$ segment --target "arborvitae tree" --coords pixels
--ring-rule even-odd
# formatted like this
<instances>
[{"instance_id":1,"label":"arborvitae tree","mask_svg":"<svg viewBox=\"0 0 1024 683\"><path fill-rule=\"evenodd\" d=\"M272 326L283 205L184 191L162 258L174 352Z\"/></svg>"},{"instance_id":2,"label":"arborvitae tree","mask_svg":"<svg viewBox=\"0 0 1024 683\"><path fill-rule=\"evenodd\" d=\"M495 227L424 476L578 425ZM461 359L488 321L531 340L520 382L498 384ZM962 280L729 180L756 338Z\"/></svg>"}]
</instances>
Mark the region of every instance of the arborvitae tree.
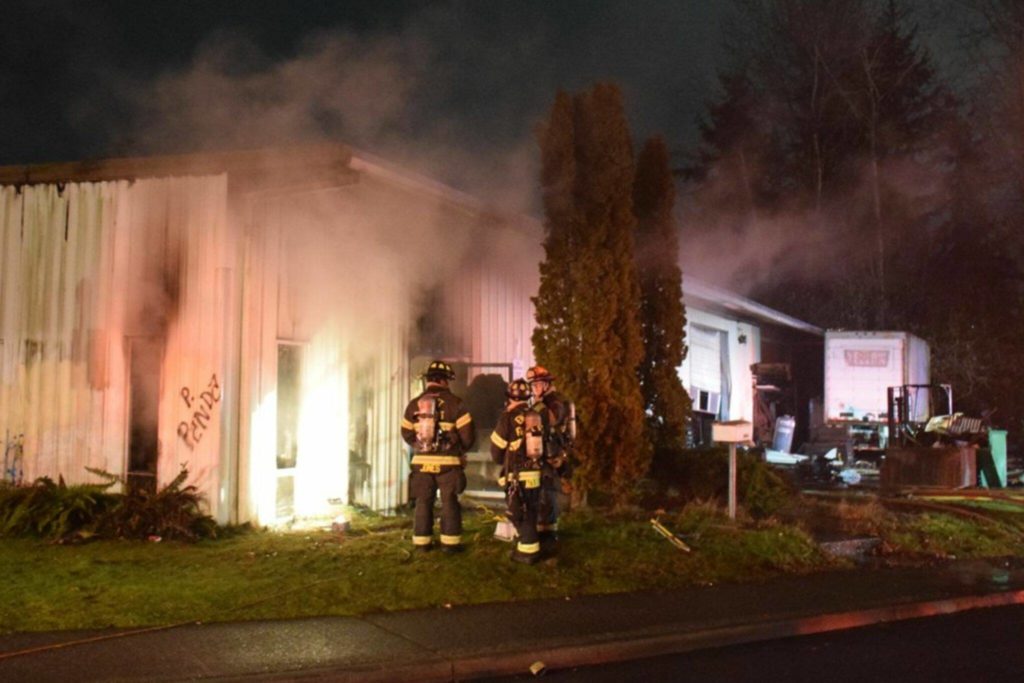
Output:
<instances>
[{"instance_id":1,"label":"arborvitae tree","mask_svg":"<svg viewBox=\"0 0 1024 683\"><path fill-rule=\"evenodd\" d=\"M582 377L584 368L581 364L582 338L579 328L579 309L573 304L573 267L579 245L579 217L574 196L576 165L574 145L574 110L572 98L566 92L558 91L548 120L538 129L538 139L541 152L541 186L545 217L544 261L540 265L540 283L538 295L534 300L537 325L532 336L535 355L554 373L563 389L574 395L579 392L578 378Z\"/></svg>"},{"instance_id":2,"label":"arborvitae tree","mask_svg":"<svg viewBox=\"0 0 1024 683\"><path fill-rule=\"evenodd\" d=\"M685 311L682 299L682 276L678 262L678 237L673 213L675 193L667 146L661 137L649 139L638 157L633 195L634 211L637 218L637 260L641 291L641 323L645 351L639 374L645 404L650 440L656 450L680 448L685 445L687 423L691 414L691 401L680 380L678 370L686 355L685 336Z\"/></svg>"},{"instance_id":3,"label":"arborvitae tree","mask_svg":"<svg viewBox=\"0 0 1024 683\"><path fill-rule=\"evenodd\" d=\"M634 261L634 219L632 207L633 157L630 136L618 87L600 83L590 91L571 98L559 93L549 119L541 130L542 179L546 219L545 260L541 267L541 286L535 301L538 325L533 336L536 358L556 374L563 389L576 401L580 423L577 452L579 462L577 481L583 492L596 488L611 492L618 503L627 502L650 465L650 448L645 435L643 401L636 372L644 352L638 317L640 297Z\"/></svg>"}]
</instances>

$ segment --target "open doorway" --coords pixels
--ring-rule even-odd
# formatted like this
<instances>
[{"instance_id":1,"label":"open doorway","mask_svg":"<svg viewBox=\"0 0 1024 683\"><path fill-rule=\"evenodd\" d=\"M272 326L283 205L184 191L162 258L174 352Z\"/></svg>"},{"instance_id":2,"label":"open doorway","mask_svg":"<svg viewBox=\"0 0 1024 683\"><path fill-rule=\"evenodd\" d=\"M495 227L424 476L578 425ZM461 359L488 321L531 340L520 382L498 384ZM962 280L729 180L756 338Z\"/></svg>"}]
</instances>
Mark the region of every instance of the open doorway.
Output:
<instances>
[{"instance_id":1,"label":"open doorway","mask_svg":"<svg viewBox=\"0 0 1024 683\"><path fill-rule=\"evenodd\" d=\"M128 337L129 365L129 386L128 445L126 479L129 490L144 490L155 494L157 483L157 469L159 454L158 414L164 345L161 337Z\"/></svg>"},{"instance_id":2,"label":"open doorway","mask_svg":"<svg viewBox=\"0 0 1024 683\"><path fill-rule=\"evenodd\" d=\"M466 470L468 494L486 498L500 498L505 494L497 482L501 468L492 462L490 454L490 437L505 406L506 390L513 377L513 363L453 363L460 384L455 390L457 394L464 397L467 408L471 414L476 432L476 441L474 450L468 453Z\"/></svg>"}]
</instances>

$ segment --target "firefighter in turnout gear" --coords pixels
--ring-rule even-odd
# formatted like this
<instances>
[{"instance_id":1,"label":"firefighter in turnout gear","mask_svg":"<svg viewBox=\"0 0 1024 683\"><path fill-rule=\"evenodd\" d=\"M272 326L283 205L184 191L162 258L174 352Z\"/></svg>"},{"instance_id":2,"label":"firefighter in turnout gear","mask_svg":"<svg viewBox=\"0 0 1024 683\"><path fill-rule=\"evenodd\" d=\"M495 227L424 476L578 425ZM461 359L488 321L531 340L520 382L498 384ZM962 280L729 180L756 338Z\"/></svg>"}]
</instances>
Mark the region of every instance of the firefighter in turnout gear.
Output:
<instances>
[{"instance_id":1,"label":"firefighter in turnout gear","mask_svg":"<svg viewBox=\"0 0 1024 683\"><path fill-rule=\"evenodd\" d=\"M545 447L544 435L546 427L546 416L529 409L530 388L526 381L520 379L512 382L508 388L508 402L505 410L500 416L491 438L491 456L495 463L502 466L500 482L505 488L509 517L517 530L517 543L511 554L512 561L533 564L539 561L541 548L537 528L537 518L540 502L541 471Z\"/></svg>"},{"instance_id":2,"label":"firefighter in turnout gear","mask_svg":"<svg viewBox=\"0 0 1024 683\"><path fill-rule=\"evenodd\" d=\"M413 543L416 550L426 551L432 547L434 499L439 490L441 498L441 548L448 552L456 552L462 549L461 539L462 527L461 509L458 496L465 488L465 453L473 447L475 432L471 417L462 400L449 391L449 382L456 377L449 363L435 359L425 371L426 388L421 394L412 399L406 408L401 424L401 436L412 448L410 479L410 494L415 500Z\"/></svg>"},{"instance_id":3,"label":"firefighter in turnout gear","mask_svg":"<svg viewBox=\"0 0 1024 683\"><path fill-rule=\"evenodd\" d=\"M570 461L575 434L575 406L567 397L556 390L554 386L555 377L543 366L533 366L527 370L526 377L531 389L531 409L546 416L547 428L545 437L547 456L543 461L541 495L538 523L538 530L541 541L552 542L557 541L557 526L559 511L559 493L570 493L571 465Z\"/></svg>"}]
</instances>

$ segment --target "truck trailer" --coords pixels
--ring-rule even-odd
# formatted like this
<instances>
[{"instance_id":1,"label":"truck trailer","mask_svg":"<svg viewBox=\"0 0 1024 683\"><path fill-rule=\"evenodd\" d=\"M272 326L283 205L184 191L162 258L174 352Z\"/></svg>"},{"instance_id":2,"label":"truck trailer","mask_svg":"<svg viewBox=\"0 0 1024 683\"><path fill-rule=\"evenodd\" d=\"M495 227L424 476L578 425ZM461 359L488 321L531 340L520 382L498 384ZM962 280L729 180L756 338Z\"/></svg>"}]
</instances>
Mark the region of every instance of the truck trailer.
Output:
<instances>
[{"instance_id":1,"label":"truck trailer","mask_svg":"<svg viewBox=\"0 0 1024 683\"><path fill-rule=\"evenodd\" d=\"M811 437L801 450L808 455L819 456L831 453L847 467L856 464L878 466L888 444L888 388L930 384L930 351L927 342L905 331L859 331L829 330L825 332L824 353L824 396L819 425L811 424ZM924 422L930 417L928 401L911 402L909 419Z\"/></svg>"}]
</instances>

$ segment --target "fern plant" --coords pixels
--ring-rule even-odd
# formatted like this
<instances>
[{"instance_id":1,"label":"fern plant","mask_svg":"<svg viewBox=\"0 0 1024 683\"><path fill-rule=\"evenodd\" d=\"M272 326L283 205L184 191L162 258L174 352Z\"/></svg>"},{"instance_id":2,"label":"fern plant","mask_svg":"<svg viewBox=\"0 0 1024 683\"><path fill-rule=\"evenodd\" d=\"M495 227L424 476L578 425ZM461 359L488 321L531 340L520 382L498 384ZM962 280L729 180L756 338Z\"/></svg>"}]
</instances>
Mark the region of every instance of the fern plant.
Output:
<instances>
[{"instance_id":1,"label":"fern plant","mask_svg":"<svg viewBox=\"0 0 1024 683\"><path fill-rule=\"evenodd\" d=\"M107 491L112 483L67 485L61 476L56 483L48 477L41 477L28 486L18 486L6 485L0 488L0 535L11 536L37 536L45 538L61 538L80 531L93 529L104 516L118 504L118 495Z\"/></svg>"},{"instance_id":2,"label":"fern plant","mask_svg":"<svg viewBox=\"0 0 1024 683\"><path fill-rule=\"evenodd\" d=\"M103 536L126 538L145 538L152 536L171 539L192 540L216 536L217 525L213 518L202 511L200 494L194 485L184 485L189 472L184 467L174 479L155 493L139 488L130 491L122 497L120 504L103 519L99 532Z\"/></svg>"},{"instance_id":3,"label":"fern plant","mask_svg":"<svg viewBox=\"0 0 1024 683\"><path fill-rule=\"evenodd\" d=\"M216 536L217 526L213 518L203 512L200 494L194 485L185 485L189 472L184 468L171 482L155 493L138 489L118 494L109 490L117 484L125 485L123 478L105 471L87 468L89 472L101 479L101 483L68 485L60 476L56 482L47 477L40 477L29 485L16 486L8 483L0 484L0 536L32 536L50 539L99 537L144 539L153 536L171 539L192 540Z\"/></svg>"}]
</instances>

